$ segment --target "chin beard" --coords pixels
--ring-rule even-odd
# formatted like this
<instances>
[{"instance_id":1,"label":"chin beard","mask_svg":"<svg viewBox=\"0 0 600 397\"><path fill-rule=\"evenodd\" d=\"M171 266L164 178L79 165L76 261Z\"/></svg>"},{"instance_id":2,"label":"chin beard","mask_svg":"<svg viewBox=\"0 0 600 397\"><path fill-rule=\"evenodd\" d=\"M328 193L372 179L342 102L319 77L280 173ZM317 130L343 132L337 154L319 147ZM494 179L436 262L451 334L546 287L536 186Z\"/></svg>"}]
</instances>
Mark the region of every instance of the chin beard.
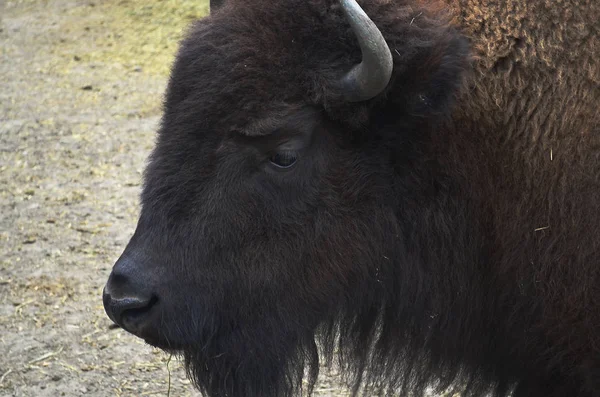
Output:
<instances>
[{"instance_id":1,"label":"chin beard","mask_svg":"<svg viewBox=\"0 0 600 397\"><path fill-rule=\"evenodd\" d=\"M288 337L276 339L267 337L251 338L241 333L233 333L226 339L215 340L203 345L188 346L177 352L183 356L188 377L201 392L208 397L290 397L311 392L318 374L319 357L314 337L308 337L303 340ZM303 384L304 372L308 370L307 383Z\"/></svg>"}]
</instances>

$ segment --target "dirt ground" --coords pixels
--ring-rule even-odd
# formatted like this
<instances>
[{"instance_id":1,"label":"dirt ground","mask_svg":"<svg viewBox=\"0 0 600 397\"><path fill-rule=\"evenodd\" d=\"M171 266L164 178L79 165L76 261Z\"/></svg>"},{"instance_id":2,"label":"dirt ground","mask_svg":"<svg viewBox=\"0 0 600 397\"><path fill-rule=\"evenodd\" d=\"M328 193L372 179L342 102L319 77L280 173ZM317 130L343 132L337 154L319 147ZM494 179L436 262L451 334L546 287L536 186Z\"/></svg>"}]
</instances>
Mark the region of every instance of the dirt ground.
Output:
<instances>
[{"instance_id":1,"label":"dirt ground","mask_svg":"<svg viewBox=\"0 0 600 397\"><path fill-rule=\"evenodd\" d=\"M141 173L153 142L170 63L182 30L191 19L208 12L207 0L168 0L152 2L140 0L0 0L0 396L140 396L159 395L198 396L186 378L180 363L121 330L113 328L102 307L101 290L112 266L133 232L137 218ZM329 376L323 376L315 395L334 397L348 395Z\"/></svg>"}]
</instances>

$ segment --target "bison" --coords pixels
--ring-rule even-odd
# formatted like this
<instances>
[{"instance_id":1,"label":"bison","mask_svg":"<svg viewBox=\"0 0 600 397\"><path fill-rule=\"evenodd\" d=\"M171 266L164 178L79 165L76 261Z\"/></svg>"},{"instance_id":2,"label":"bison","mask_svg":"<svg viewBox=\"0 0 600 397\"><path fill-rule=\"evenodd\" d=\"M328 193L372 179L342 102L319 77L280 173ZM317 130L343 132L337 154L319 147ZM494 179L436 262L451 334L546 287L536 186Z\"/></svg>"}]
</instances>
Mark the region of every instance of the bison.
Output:
<instances>
[{"instance_id":1,"label":"bison","mask_svg":"<svg viewBox=\"0 0 600 397\"><path fill-rule=\"evenodd\" d=\"M113 269L102 296L107 315L118 325L152 345L181 355L196 386L209 397L286 397L311 392L322 363L338 364L354 394L403 395L454 389L468 395L535 397L599 396L600 381L600 2L593 0L431 0L317 0L228 0L212 4L211 14L193 25L180 46L168 85L160 128L144 177L140 218L134 234Z\"/></svg>"}]
</instances>

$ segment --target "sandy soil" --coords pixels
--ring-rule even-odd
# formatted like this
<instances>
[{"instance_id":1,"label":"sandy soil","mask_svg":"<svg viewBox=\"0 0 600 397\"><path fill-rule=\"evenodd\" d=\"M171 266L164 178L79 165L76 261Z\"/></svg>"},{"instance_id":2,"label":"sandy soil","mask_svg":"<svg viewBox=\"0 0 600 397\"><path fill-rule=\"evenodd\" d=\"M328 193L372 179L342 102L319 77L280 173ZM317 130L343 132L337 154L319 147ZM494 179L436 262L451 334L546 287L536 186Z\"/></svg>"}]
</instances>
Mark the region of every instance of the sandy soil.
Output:
<instances>
[{"instance_id":1,"label":"sandy soil","mask_svg":"<svg viewBox=\"0 0 600 397\"><path fill-rule=\"evenodd\" d=\"M28 0L12 1L0 0L0 236L0 396L133 396L164 395L179 396L198 395L186 379L180 363L175 358L168 364L169 357L119 329L113 328L102 307L101 290L114 262L123 249L135 227L142 170L152 146L170 62L182 29L190 19L207 11L207 1L173 0L146 2L139 0ZM317 396L346 396L326 375L317 388Z\"/></svg>"}]
</instances>

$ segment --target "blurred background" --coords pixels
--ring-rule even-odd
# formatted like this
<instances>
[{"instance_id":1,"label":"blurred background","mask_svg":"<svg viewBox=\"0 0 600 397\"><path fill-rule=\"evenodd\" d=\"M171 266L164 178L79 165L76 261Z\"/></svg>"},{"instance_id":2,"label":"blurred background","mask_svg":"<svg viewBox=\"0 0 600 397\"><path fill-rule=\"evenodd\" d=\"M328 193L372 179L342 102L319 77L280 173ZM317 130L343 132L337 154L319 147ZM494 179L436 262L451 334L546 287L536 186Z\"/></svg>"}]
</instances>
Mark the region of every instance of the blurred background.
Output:
<instances>
[{"instance_id":1,"label":"blurred background","mask_svg":"<svg viewBox=\"0 0 600 397\"><path fill-rule=\"evenodd\" d=\"M160 115L162 98L178 41L190 22L208 13L208 0L0 0L0 384L0 396L198 396L186 378L180 362L119 329L113 328L102 307L101 291L113 264L123 250L136 225L142 171L152 146ZM347 396L329 376L321 376L316 396Z\"/></svg>"}]
</instances>

